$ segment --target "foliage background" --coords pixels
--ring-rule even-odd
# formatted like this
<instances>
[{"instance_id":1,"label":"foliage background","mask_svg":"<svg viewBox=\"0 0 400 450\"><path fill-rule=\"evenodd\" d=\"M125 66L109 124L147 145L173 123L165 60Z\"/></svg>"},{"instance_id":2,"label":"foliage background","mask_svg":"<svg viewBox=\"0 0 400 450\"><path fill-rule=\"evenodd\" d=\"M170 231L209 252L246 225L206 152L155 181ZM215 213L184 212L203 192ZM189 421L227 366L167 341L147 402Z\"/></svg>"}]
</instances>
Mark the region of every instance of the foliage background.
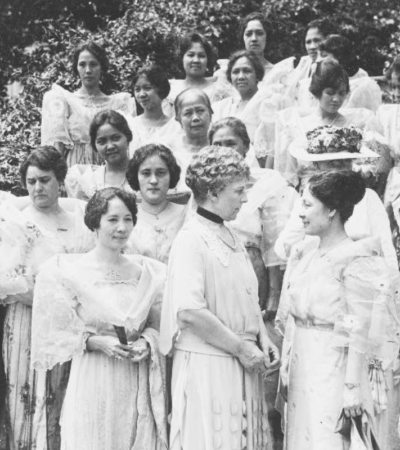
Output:
<instances>
[{"instance_id":1,"label":"foliage background","mask_svg":"<svg viewBox=\"0 0 400 450\"><path fill-rule=\"evenodd\" d=\"M328 17L337 28L354 42L364 68L372 75L381 75L385 64L400 52L400 4L398 0L204 0L31 0L1 0L4 4L0 12L0 189L10 190L18 186L18 166L29 151L40 143L40 110L43 95L55 82L72 91L78 87L78 82L72 74L70 56L75 44L90 38L104 45L110 56L111 68L102 88L106 92L131 91L131 80L134 73L144 62L153 61L163 66L171 78L183 76L177 54L179 37L188 30L197 29L208 37L216 49L220 58L227 58L231 52L240 46L238 31L240 18L253 11L261 10L269 17L271 30L267 56L273 63L292 55L299 57L304 54L303 45L307 22L316 18ZM7 100L5 96L6 82L20 80L25 88L17 99Z\"/></svg>"}]
</instances>

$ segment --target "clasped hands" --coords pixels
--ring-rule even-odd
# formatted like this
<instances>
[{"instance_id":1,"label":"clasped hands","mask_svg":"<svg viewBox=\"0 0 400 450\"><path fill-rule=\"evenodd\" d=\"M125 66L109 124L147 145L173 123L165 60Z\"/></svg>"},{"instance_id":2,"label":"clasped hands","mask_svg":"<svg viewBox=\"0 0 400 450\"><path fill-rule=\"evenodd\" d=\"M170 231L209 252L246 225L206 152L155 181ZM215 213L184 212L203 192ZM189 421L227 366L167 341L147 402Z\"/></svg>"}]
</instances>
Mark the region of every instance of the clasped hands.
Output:
<instances>
[{"instance_id":1,"label":"clasped hands","mask_svg":"<svg viewBox=\"0 0 400 450\"><path fill-rule=\"evenodd\" d=\"M113 336L99 336L92 336L88 339L87 344L88 350L93 351L100 351L110 357L120 360L128 359L133 362L139 363L148 357L150 353L149 345L144 338L140 338L134 342L128 343L127 345L121 344L117 338Z\"/></svg>"},{"instance_id":2,"label":"clasped hands","mask_svg":"<svg viewBox=\"0 0 400 450\"><path fill-rule=\"evenodd\" d=\"M280 368L280 361L279 352L276 346L271 341L264 339L260 344L261 349L257 346L255 342L243 340L240 345L237 357L246 370L261 373L263 377L267 377Z\"/></svg>"}]
</instances>

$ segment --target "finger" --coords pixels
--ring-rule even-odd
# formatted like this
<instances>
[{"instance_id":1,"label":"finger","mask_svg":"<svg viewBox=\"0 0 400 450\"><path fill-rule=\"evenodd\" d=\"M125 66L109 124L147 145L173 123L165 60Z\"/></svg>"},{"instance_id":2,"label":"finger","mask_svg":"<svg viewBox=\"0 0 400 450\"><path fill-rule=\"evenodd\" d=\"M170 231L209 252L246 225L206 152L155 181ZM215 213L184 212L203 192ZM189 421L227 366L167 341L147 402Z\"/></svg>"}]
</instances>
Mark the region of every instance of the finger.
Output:
<instances>
[{"instance_id":1,"label":"finger","mask_svg":"<svg viewBox=\"0 0 400 450\"><path fill-rule=\"evenodd\" d=\"M348 408L344 408L344 413L347 418L350 418L351 416Z\"/></svg>"},{"instance_id":2,"label":"finger","mask_svg":"<svg viewBox=\"0 0 400 450\"><path fill-rule=\"evenodd\" d=\"M141 354L142 355L137 355L130 360L133 362L140 362L148 357L149 353L150 352L146 351Z\"/></svg>"},{"instance_id":3,"label":"finger","mask_svg":"<svg viewBox=\"0 0 400 450\"><path fill-rule=\"evenodd\" d=\"M115 353L116 356L120 356L124 358L130 357L129 356L129 351L122 350L118 349L116 349L114 353Z\"/></svg>"},{"instance_id":4,"label":"finger","mask_svg":"<svg viewBox=\"0 0 400 450\"><path fill-rule=\"evenodd\" d=\"M351 417L356 418L357 416L357 410L355 408L351 408L350 411Z\"/></svg>"}]
</instances>

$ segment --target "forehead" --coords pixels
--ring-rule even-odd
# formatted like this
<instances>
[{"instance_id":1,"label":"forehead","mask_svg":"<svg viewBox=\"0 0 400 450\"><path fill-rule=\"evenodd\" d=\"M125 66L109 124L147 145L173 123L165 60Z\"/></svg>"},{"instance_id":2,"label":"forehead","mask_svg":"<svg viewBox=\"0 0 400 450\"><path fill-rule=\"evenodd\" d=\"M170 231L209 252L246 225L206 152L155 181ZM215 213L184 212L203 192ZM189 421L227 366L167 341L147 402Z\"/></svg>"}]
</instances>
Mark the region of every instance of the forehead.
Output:
<instances>
[{"instance_id":1,"label":"forehead","mask_svg":"<svg viewBox=\"0 0 400 450\"><path fill-rule=\"evenodd\" d=\"M36 166L32 165L30 165L27 170L26 174L26 178L30 178L49 177L47 176L54 177L55 175L53 171L54 170L43 170Z\"/></svg>"},{"instance_id":2,"label":"forehead","mask_svg":"<svg viewBox=\"0 0 400 450\"><path fill-rule=\"evenodd\" d=\"M181 100L181 109L190 107L194 107L203 106L208 107L205 102L205 100L199 93L195 92L188 92L184 94L182 99Z\"/></svg>"},{"instance_id":3,"label":"forehead","mask_svg":"<svg viewBox=\"0 0 400 450\"><path fill-rule=\"evenodd\" d=\"M148 78L146 74L141 74L138 78L135 84L135 86L139 85L150 84L151 86L150 80L149 82Z\"/></svg>"},{"instance_id":4,"label":"forehead","mask_svg":"<svg viewBox=\"0 0 400 450\"><path fill-rule=\"evenodd\" d=\"M234 192L241 189L245 189L246 185L246 181L247 181L245 177L237 179L236 179L230 182L223 188L221 192L230 193Z\"/></svg>"},{"instance_id":5,"label":"forehead","mask_svg":"<svg viewBox=\"0 0 400 450\"><path fill-rule=\"evenodd\" d=\"M115 197L108 201L108 206L107 211L104 215L104 216L115 215L122 215L131 214L129 210L125 204L120 198L116 197Z\"/></svg>"},{"instance_id":6,"label":"forehead","mask_svg":"<svg viewBox=\"0 0 400 450\"><path fill-rule=\"evenodd\" d=\"M342 82L337 86L336 87L332 86L326 86L323 90L324 93L327 90L331 90L335 92L346 91L347 93L347 87L346 83Z\"/></svg>"},{"instance_id":7,"label":"forehead","mask_svg":"<svg viewBox=\"0 0 400 450\"><path fill-rule=\"evenodd\" d=\"M151 155L144 160L140 166L140 170L147 169L152 169L159 168L168 169L168 167L165 161L158 155Z\"/></svg>"},{"instance_id":8,"label":"forehead","mask_svg":"<svg viewBox=\"0 0 400 450\"><path fill-rule=\"evenodd\" d=\"M245 57L240 57L234 64L232 68L243 67L249 67L253 69L254 68L252 63L251 62L248 58L244 56Z\"/></svg>"},{"instance_id":9,"label":"forehead","mask_svg":"<svg viewBox=\"0 0 400 450\"><path fill-rule=\"evenodd\" d=\"M261 30L264 32L265 32L264 28L260 20L252 20L250 21L249 21L245 29L245 32L250 31L257 30Z\"/></svg>"},{"instance_id":10,"label":"forehead","mask_svg":"<svg viewBox=\"0 0 400 450\"><path fill-rule=\"evenodd\" d=\"M99 62L97 58L89 51L87 50L83 50L79 55L78 61L90 61L95 60L93 61Z\"/></svg>"},{"instance_id":11,"label":"forehead","mask_svg":"<svg viewBox=\"0 0 400 450\"><path fill-rule=\"evenodd\" d=\"M220 128L215 132L213 137L213 141L219 139L232 139L236 141L241 138L239 138L236 134L230 127L226 126Z\"/></svg>"},{"instance_id":12,"label":"forehead","mask_svg":"<svg viewBox=\"0 0 400 450\"><path fill-rule=\"evenodd\" d=\"M204 46L199 42L193 42L188 49L186 53L190 51L195 52L205 52Z\"/></svg>"},{"instance_id":13,"label":"forehead","mask_svg":"<svg viewBox=\"0 0 400 450\"><path fill-rule=\"evenodd\" d=\"M106 136L117 133L120 134L122 133L116 128L112 125L108 123L105 123L99 127L97 131L96 136L97 138Z\"/></svg>"},{"instance_id":14,"label":"forehead","mask_svg":"<svg viewBox=\"0 0 400 450\"><path fill-rule=\"evenodd\" d=\"M325 37L324 36L320 31L318 28L310 28L307 32L306 36L306 40L316 39L316 38L321 40Z\"/></svg>"}]
</instances>

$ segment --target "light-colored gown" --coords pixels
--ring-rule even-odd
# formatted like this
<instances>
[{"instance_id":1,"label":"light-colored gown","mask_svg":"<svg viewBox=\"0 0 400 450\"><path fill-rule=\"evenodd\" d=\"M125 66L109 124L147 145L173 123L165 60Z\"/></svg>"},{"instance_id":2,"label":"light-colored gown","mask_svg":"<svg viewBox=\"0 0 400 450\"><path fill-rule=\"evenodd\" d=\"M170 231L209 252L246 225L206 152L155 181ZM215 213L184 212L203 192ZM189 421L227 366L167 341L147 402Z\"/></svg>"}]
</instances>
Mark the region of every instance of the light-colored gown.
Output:
<instances>
[{"instance_id":1,"label":"light-colored gown","mask_svg":"<svg viewBox=\"0 0 400 450\"><path fill-rule=\"evenodd\" d=\"M57 384L62 382L62 371L53 373L51 385L46 388L46 374L39 374L31 368L31 329L32 307L18 301L18 294L24 294L34 287L35 278L41 265L56 253L70 253L88 251L95 244L92 235L83 223L83 204L77 203L74 213L74 227L68 231L63 229L53 232L35 224L21 211L17 210L14 206L4 202L0 208L1 223L0 230L0 295L1 303L8 305L4 326L3 353L8 388L6 398L6 404L8 423L8 433L11 450L47 449L47 441L52 445L51 450L57 448L59 436L58 419L60 407L52 403L61 401L65 387ZM16 295L13 299L8 295Z\"/></svg>"},{"instance_id":2,"label":"light-colored gown","mask_svg":"<svg viewBox=\"0 0 400 450\"><path fill-rule=\"evenodd\" d=\"M377 432L378 410L387 408L386 387L370 381L378 372L382 377L382 370L374 371L369 365L370 358L378 358L387 366L397 354L399 327L396 312L396 296L395 291L398 281L392 276L380 254L379 240L370 238L355 242L344 240L325 254L321 254L316 245L300 245L292 255L292 269L287 288L288 294L288 311L294 320L293 336L284 336L290 343L289 385L287 411L286 450L330 450L347 449L348 442L336 429L339 416L343 407L343 393L349 347L364 355L361 379L361 389L363 405L369 415L369 420Z\"/></svg>"},{"instance_id":3,"label":"light-colored gown","mask_svg":"<svg viewBox=\"0 0 400 450\"><path fill-rule=\"evenodd\" d=\"M220 240L209 227L195 217L182 228L175 241L170 256L166 291L163 305L160 340L161 351L167 355L174 345L172 389L172 412L170 442L170 450L226 450L246 448L250 450L272 448L269 432L268 413L264 396L262 379L257 373L245 371L238 359L203 341L187 329L179 329L177 314L181 310L206 308L235 333L255 343L259 333L260 315L257 292L257 280L246 251L236 237L236 248L232 249Z\"/></svg>"},{"instance_id":4,"label":"light-colored gown","mask_svg":"<svg viewBox=\"0 0 400 450\"><path fill-rule=\"evenodd\" d=\"M76 92L72 93L55 84L54 83L51 90L44 94L42 112L41 139L41 145L54 145L55 142L61 142L67 147L68 151L66 158L68 166L75 164L98 164L100 161L98 154L92 147L90 142L89 131L90 124L95 115L102 110L112 109L130 116L136 116L136 106L134 98L129 93L119 93L107 96L105 95L90 97L85 97Z\"/></svg>"},{"instance_id":5,"label":"light-colored gown","mask_svg":"<svg viewBox=\"0 0 400 450\"><path fill-rule=\"evenodd\" d=\"M165 278L165 265L141 256L127 256L142 267L139 279L121 279L92 271L79 264L79 255L57 255L39 272L35 289L32 337L32 365L40 372L72 359L71 372L61 416L61 450L167 450L166 417L166 404L164 392L164 359L158 352L158 335L159 313ZM116 336L114 325L124 327L128 340L134 340L140 335L149 343L150 356L141 363L111 358L101 352L86 352L86 337L91 333L107 336Z\"/></svg>"}]
</instances>

